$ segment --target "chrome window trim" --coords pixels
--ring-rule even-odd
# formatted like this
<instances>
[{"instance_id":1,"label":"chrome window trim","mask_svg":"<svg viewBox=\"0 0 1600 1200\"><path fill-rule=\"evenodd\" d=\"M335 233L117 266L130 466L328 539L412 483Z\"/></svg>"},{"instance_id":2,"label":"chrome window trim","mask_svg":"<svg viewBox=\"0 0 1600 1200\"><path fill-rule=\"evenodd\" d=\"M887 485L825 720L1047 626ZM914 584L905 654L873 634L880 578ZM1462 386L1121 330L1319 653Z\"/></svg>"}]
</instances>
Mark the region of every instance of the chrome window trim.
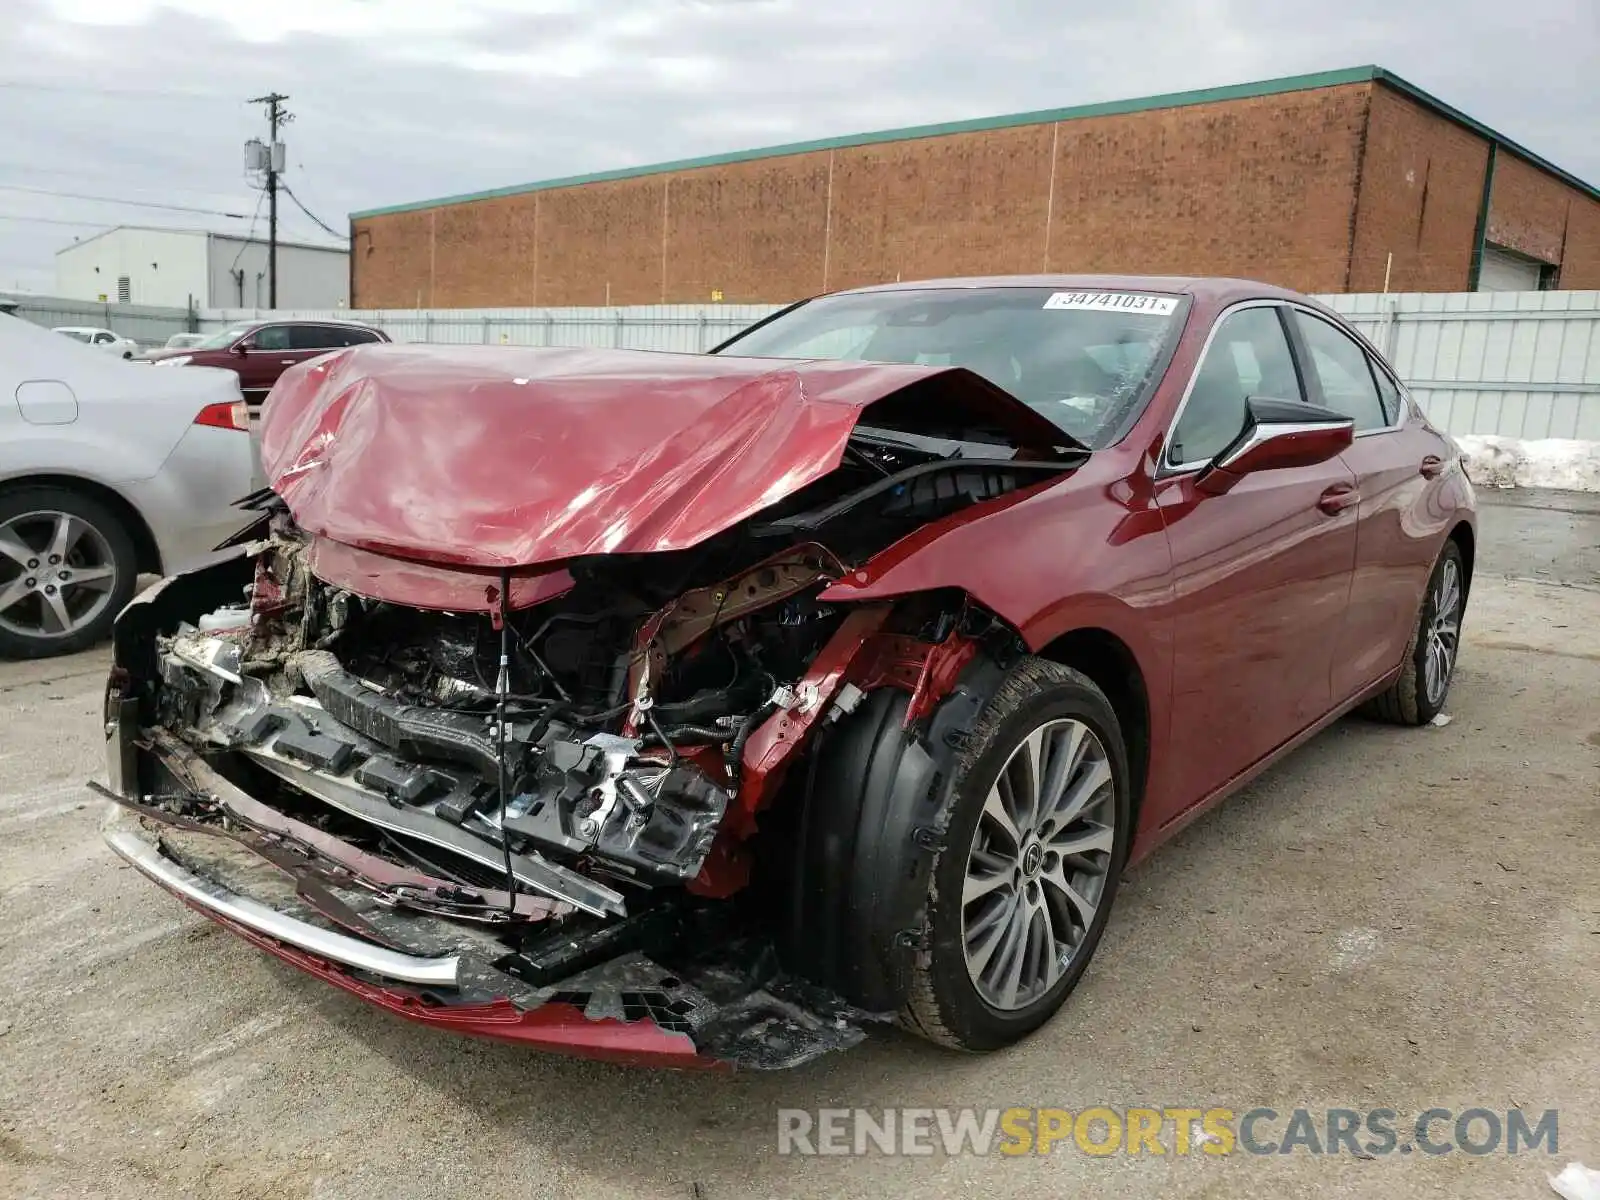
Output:
<instances>
[{"instance_id":1,"label":"chrome window trim","mask_svg":"<svg viewBox=\"0 0 1600 1200\"><path fill-rule=\"evenodd\" d=\"M1286 307L1289 302L1279 299L1262 297L1244 300L1228 306L1217 315L1202 345L1174 415L1166 430L1158 477L1167 477L1199 471L1212 463L1216 455L1180 463L1170 462L1173 436L1181 420L1217 333L1231 316L1244 310L1263 307L1278 308ZM1286 329L1283 335L1293 361L1294 349Z\"/></svg>"},{"instance_id":2,"label":"chrome window trim","mask_svg":"<svg viewBox=\"0 0 1600 1200\"><path fill-rule=\"evenodd\" d=\"M1353 424L1353 418L1343 417L1338 421L1310 421L1303 423L1288 423L1257 425L1245 442L1215 461L1219 470L1227 470L1253 447L1280 436L1323 432L1347 423Z\"/></svg>"},{"instance_id":3,"label":"chrome window trim","mask_svg":"<svg viewBox=\"0 0 1600 1200\"><path fill-rule=\"evenodd\" d=\"M1393 423L1382 428L1356 433L1357 438L1371 433L1386 433L1400 430L1408 424L1410 393L1404 384L1379 354L1369 351L1368 358L1374 370L1382 373L1395 388L1399 401L1396 417ZM1383 400L1380 389L1380 406Z\"/></svg>"},{"instance_id":4,"label":"chrome window trim","mask_svg":"<svg viewBox=\"0 0 1600 1200\"><path fill-rule=\"evenodd\" d=\"M1382 370L1394 385L1402 400L1397 418L1394 422L1378 427L1354 431L1354 439L1399 431L1405 426L1407 392L1403 384L1371 345L1357 333L1332 320L1327 315L1307 305L1291 302L1286 305L1332 326L1334 330L1353 342L1362 351L1369 363L1369 369ZM1379 396L1380 412L1383 408L1381 391ZM1313 362L1310 369L1316 370Z\"/></svg>"},{"instance_id":5,"label":"chrome window trim","mask_svg":"<svg viewBox=\"0 0 1600 1200\"><path fill-rule=\"evenodd\" d=\"M1410 392L1383 358L1357 334L1330 320L1326 314L1307 304L1289 299L1263 297L1244 300L1228 306L1219 313L1206 337L1173 417L1166 430L1157 478L1165 478L1199 471L1212 463L1216 456L1180 463L1170 462L1172 437L1181 419L1217 332L1227 318L1237 312L1256 307L1273 307L1301 312L1329 324L1354 342L1377 369L1381 369L1396 387L1402 399L1397 421L1387 426L1353 432L1353 439L1394 432L1407 427ZM1290 353L1300 368L1291 336L1285 330L1285 337L1290 343ZM1310 403L1303 393L1300 401ZM1301 379L1302 394L1306 383Z\"/></svg>"}]
</instances>

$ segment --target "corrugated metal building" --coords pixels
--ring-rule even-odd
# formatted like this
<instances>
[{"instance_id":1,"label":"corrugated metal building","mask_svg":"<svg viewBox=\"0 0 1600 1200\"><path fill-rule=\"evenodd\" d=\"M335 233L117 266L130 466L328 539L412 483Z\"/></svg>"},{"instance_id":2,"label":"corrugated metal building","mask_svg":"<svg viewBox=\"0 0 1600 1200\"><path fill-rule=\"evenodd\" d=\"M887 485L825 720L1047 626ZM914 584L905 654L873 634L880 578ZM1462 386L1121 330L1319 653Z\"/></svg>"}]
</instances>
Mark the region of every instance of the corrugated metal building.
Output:
<instances>
[{"instance_id":1,"label":"corrugated metal building","mask_svg":"<svg viewBox=\"0 0 1600 1200\"><path fill-rule=\"evenodd\" d=\"M726 301L769 302L898 278L1039 271L1241 275L1316 292L1600 288L1600 192L1384 69L1365 67L1223 88L817 141L551 181L352 214L352 305L367 308L583 305Z\"/></svg>"},{"instance_id":2,"label":"corrugated metal building","mask_svg":"<svg viewBox=\"0 0 1600 1200\"><path fill-rule=\"evenodd\" d=\"M83 239L56 252L57 293L78 301L182 307L258 307L266 304L268 249L266 240L207 231L122 225ZM349 257L343 247L280 240L278 248L278 297L281 307L336 307L348 303Z\"/></svg>"}]
</instances>

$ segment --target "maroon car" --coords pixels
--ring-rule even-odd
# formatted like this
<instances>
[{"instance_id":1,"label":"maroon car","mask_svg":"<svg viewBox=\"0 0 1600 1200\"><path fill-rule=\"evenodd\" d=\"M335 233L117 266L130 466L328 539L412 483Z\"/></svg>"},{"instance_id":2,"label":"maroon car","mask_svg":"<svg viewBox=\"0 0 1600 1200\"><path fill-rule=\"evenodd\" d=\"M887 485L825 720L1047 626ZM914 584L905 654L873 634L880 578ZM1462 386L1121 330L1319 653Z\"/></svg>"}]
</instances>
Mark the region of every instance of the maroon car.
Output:
<instances>
[{"instance_id":1,"label":"maroon car","mask_svg":"<svg viewBox=\"0 0 1600 1200\"><path fill-rule=\"evenodd\" d=\"M1355 707L1404 726L1428 722L1446 701L1475 552L1474 497L1452 440L1428 423L1375 349L1321 304L1269 286L1229 280L1068 277L936 281L833 294L790 307L707 356L592 350L363 346L287 372L265 409L260 520L237 559L154 588L121 615L107 702L115 850L155 881L258 946L394 1013L438 1027L630 1061L788 1066L860 1039L873 1022L896 1019L938 1043L981 1052L1010 1044L1048 1020L1080 979L1106 926L1121 870L1273 761Z\"/></svg>"},{"instance_id":2,"label":"maroon car","mask_svg":"<svg viewBox=\"0 0 1600 1200\"><path fill-rule=\"evenodd\" d=\"M150 352L144 359L159 366L201 365L225 368L237 372L246 402L257 406L288 368L335 349L391 340L382 330L350 322L265 319L232 325L207 337L195 346L179 350Z\"/></svg>"}]
</instances>

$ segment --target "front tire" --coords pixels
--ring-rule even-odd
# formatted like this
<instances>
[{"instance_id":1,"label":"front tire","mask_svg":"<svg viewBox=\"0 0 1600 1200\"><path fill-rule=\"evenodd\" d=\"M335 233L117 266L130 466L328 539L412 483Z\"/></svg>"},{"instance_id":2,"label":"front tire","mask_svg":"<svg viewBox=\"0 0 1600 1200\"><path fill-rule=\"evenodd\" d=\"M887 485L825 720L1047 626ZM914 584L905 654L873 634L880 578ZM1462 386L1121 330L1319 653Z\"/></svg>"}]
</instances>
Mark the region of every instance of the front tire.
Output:
<instances>
[{"instance_id":1,"label":"front tire","mask_svg":"<svg viewBox=\"0 0 1600 1200\"><path fill-rule=\"evenodd\" d=\"M131 536L116 516L95 500L63 487L26 487L0 496L0 658L38 658L81 651L101 641L109 632L118 613L133 596L137 574L137 557Z\"/></svg>"},{"instance_id":2,"label":"front tire","mask_svg":"<svg viewBox=\"0 0 1600 1200\"><path fill-rule=\"evenodd\" d=\"M1104 932L1131 837L1130 776L1123 737L1111 704L1091 679L1074 670L1045 660L1027 657L1012 668L972 727L952 779L944 848L935 864L927 900L929 945L916 961L902 1024L937 1043L968 1051L992 1051L1019 1041L1052 1017L1080 980Z\"/></svg>"}]
</instances>

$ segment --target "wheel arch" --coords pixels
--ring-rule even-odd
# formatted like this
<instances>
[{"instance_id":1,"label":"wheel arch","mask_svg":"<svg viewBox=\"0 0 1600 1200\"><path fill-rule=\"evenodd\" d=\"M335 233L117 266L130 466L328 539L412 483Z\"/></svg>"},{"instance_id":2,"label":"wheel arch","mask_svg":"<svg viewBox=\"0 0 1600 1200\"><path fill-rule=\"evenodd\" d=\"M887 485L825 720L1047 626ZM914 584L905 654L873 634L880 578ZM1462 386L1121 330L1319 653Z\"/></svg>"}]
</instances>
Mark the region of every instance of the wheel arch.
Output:
<instances>
[{"instance_id":1,"label":"wheel arch","mask_svg":"<svg viewBox=\"0 0 1600 1200\"><path fill-rule=\"evenodd\" d=\"M1132 780L1131 802L1133 829L1137 831L1140 811L1149 781L1152 719L1148 684L1137 657L1127 643L1111 631L1100 627L1083 627L1061 634L1037 651L1038 656L1079 671L1090 678L1107 697L1121 727Z\"/></svg>"},{"instance_id":2,"label":"wheel arch","mask_svg":"<svg viewBox=\"0 0 1600 1200\"><path fill-rule=\"evenodd\" d=\"M100 503L123 521L136 550L138 570L142 573L163 574L159 546L149 526L137 508L112 487L78 476L44 473L9 478L0 483L0 496L33 488L52 487L74 492Z\"/></svg>"}]
</instances>

